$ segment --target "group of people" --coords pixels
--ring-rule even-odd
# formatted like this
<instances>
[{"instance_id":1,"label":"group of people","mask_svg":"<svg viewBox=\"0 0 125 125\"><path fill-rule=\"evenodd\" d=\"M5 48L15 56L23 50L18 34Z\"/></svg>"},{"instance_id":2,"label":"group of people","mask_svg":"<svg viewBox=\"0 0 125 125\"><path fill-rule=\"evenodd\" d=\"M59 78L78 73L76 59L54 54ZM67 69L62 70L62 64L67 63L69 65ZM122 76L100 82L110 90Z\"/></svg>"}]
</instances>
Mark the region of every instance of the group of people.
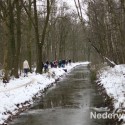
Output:
<instances>
[{"instance_id":1,"label":"group of people","mask_svg":"<svg viewBox=\"0 0 125 125\"><path fill-rule=\"evenodd\" d=\"M71 59L69 60L60 60L50 61L52 62L47 61L44 63L42 63L45 74L48 70L49 65L51 68L58 68L56 67L62 68L60 67L65 68L65 65L71 64Z\"/></svg>"},{"instance_id":2,"label":"group of people","mask_svg":"<svg viewBox=\"0 0 125 125\"><path fill-rule=\"evenodd\" d=\"M43 69L45 73L48 72L49 66L52 68L58 68L56 67L62 68L60 67L65 68L65 65L71 64L71 59L67 60L60 60L50 61L52 62L47 61L44 63L42 62L41 66L42 64L42 71ZM30 68L27 60L26 59L23 63L24 75L24 77L27 77L28 75L29 68Z\"/></svg>"}]
</instances>

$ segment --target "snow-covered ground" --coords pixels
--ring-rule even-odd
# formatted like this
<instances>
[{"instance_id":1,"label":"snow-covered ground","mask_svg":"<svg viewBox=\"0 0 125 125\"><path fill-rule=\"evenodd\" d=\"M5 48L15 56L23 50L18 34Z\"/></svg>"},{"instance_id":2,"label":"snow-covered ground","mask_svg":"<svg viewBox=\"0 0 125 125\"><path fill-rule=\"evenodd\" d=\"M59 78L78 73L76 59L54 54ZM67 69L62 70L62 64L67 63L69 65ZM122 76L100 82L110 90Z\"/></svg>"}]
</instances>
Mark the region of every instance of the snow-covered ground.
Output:
<instances>
[{"instance_id":1,"label":"snow-covered ground","mask_svg":"<svg viewBox=\"0 0 125 125\"><path fill-rule=\"evenodd\" d=\"M23 103L28 101L28 102L32 103L34 95L35 95L42 90L52 83L54 83L56 79L57 79L61 76L65 74L65 71L61 68L51 68L53 69L49 69L49 73L43 74L42 75L33 73L32 74L28 74L28 77L23 77L23 76L18 79L10 80L10 82L6 84L6 85L2 83L2 80L0 83L0 124L2 124L10 117L8 116L15 115L17 113L19 108L21 108ZM72 64L65 67L65 70L66 68L68 72L75 67L79 65L87 65L90 63L88 62L84 62L80 63L72 63ZM54 74L52 78L52 74L54 71L55 75Z\"/></svg>"},{"instance_id":2,"label":"snow-covered ground","mask_svg":"<svg viewBox=\"0 0 125 125\"><path fill-rule=\"evenodd\" d=\"M124 115L123 114L121 118L118 118L120 119L118 120L123 119L124 123L125 122L125 65L117 65L113 68L109 67L106 67L100 70L97 77L98 77L99 82L97 83L100 84L105 88L106 92L107 93L109 97L113 98L114 113L123 113Z\"/></svg>"}]
</instances>

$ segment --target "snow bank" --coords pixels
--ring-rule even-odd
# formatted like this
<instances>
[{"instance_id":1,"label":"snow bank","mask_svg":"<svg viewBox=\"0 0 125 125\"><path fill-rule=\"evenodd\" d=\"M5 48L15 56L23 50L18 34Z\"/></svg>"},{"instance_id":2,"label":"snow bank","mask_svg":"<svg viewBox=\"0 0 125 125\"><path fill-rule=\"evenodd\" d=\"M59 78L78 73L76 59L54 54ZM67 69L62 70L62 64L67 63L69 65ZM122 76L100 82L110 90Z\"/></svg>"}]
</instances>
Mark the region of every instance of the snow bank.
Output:
<instances>
[{"instance_id":1,"label":"snow bank","mask_svg":"<svg viewBox=\"0 0 125 125\"><path fill-rule=\"evenodd\" d=\"M3 81L0 81L0 96L1 100L0 105L0 124L3 124L10 116L15 115L18 111L18 109L21 109L23 103L28 102L32 103L34 95L35 95L39 92L43 90L49 85L55 82L55 80L59 78L61 76L65 74L65 72L63 68L51 68L53 69L49 69L49 73L43 74L42 75L38 74L37 75L34 73L28 75L30 76L26 77L20 77L19 79L9 80L11 81L7 84L6 85L1 82ZM68 73L74 67L78 65L87 65L90 63L88 62L84 62L80 63L72 63L72 64L65 67L65 69L67 69ZM54 75L52 78L52 74L54 73Z\"/></svg>"},{"instance_id":2,"label":"snow bank","mask_svg":"<svg viewBox=\"0 0 125 125\"><path fill-rule=\"evenodd\" d=\"M109 97L113 99L113 102L114 112L121 113L125 114L125 65L117 65L113 68L109 67L106 67L100 70L97 76L99 82L96 82L105 88L106 92L107 93ZM123 117L119 118L119 120L122 119L125 123L125 117L121 116Z\"/></svg>"}]
</instances>

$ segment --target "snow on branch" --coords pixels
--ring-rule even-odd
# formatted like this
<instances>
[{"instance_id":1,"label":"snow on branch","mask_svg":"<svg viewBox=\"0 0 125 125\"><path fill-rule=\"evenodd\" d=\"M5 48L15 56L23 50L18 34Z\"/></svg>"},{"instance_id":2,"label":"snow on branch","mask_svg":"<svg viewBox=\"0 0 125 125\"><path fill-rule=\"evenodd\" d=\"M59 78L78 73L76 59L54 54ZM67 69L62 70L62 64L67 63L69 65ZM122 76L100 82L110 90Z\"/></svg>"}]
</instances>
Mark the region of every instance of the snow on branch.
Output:
<instances>
[{"instance_id":1,"label":"snow on branch","mask_svg":"<svg viewBox=\"0 0 125 125\"><path fill-rule=\"evenodd\" d=\"M104 57L105 61L107 62L110 67L114 67L116 64L112 61L106 57Z\"/></svg>"}]
</instances>

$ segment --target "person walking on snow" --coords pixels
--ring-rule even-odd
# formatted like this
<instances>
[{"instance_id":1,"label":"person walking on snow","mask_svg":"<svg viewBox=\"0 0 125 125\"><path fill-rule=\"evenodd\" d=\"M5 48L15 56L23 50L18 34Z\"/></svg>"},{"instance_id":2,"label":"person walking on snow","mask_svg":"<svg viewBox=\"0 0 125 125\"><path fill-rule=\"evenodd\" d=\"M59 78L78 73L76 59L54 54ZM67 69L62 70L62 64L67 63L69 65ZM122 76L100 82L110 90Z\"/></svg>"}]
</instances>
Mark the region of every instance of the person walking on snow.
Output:
<instances>
[{"instance_id":1,"label":"person walking on snow","mask_svg":"<svg viewBox=\"0 0 125 125\"><path fill-rule=\"evenodd\" d=\"M44 72L46 73L48 70L48 66L46 62L44 65Z\"/></svg>"},{"instance_id":2,"label":"person walking on snow","mask_svg":"<svg viewBox=\"0 0 125 125\"><path fill-rule=\"evenodd\" d=\"M26 75L28 78L28 75L29 65L27 60L26 59L23 63L24 74L24 78Z\"/></svg>"}]
</instances>

